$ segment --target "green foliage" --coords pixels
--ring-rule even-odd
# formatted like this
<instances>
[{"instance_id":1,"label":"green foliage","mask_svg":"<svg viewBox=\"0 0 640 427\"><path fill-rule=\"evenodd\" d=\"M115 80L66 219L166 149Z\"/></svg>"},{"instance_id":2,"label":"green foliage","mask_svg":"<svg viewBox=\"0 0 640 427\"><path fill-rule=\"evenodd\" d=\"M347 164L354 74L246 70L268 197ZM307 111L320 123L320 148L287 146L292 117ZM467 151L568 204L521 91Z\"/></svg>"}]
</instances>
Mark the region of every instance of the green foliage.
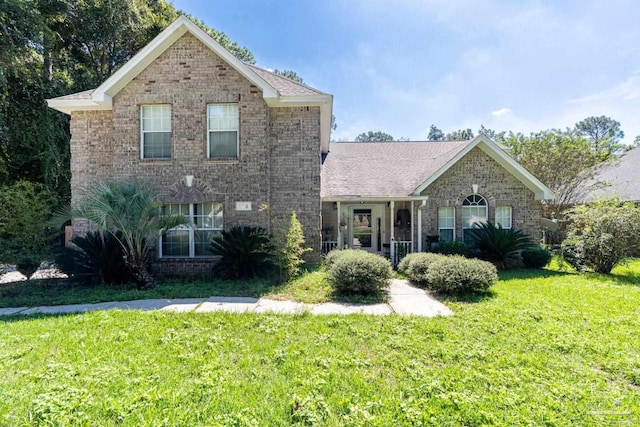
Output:
<instances>
[{"instance_id":1,"label":"green foliage","mask_svg":"<svg viewBox=\"0 0 640 427\"><path fill-rule=\"evenodd\" d=\"M469 128L465 129L461 129L447 134L445 138L445 140L452 141L457 141L470 140L474 138L474 134L472 130Z\"/></svg>"},{"instance_id":2,"label":"green foliage","mask_svg":"<svg viewBox=\"0 0 640 427\"><path fill-rule=\"evenodd\" d=\"M18 264L18 269L29 277L35 271L42 261L50 259L55 233L49 225L52 207L56 203L51 193L44 189L42 185L34 184L27 181L21 181L9 186L0 187L0 263L13 263Z\"/></svg>"},{"instance_id":3,"label":"green foliage","mask_svg":"<svg viewBox=\"0 0 640 427\"><path fill-rule=\"evenodd\" d=\"M637 254L640 249L640 209L632 203L620 203L619 198L608 199L585 205L579 205L568 211L568 232L567 237L562 246L563 255L566 261L579 271L592 270L596 272L607 274L625 258Z\"/></svg>"},{"instance_id":4,"label":"green foliage","mask_svg":"<svg viewBox=\"0 0 640 427\"><path fill-rule=\"evenodd\" d=\"M552 254L550 250L546 247L540 246L535 246L528 249L521 250L521 257L524 265L529 268L535 268L539 269L544 267L548 265L552 258Z\"/></svg>"},{"instance_id":5,"label":"green foliage","mask_svg":"<svg viewBox=\"0 0 640 427\"><path fill-rule=\"evenodd\" d=\"M73 207L70 216L74 218L84 218L98 226L103 231L117 235L123 244L125 262L135 282L141 287L155 287L155 282L148 270L149 253L152 248L155 236L172 228L187 224L188 220L182 215L165 215L161 214L159 203L155 202L157 192L147 183L134 183L106 182L93 185L87 194L78 205Z\"/></svg>"},{"instance_id":6,"label":"green foliage","mask_svg":"<svg viewBox=\"0 0 640 427\"><path fill-rule=\"evenodd\" d=\"M470 259L460 256L455 255L444 257L430 264L425 279L428 287L434 291L449 294L458 294L478 292L482 292L488 290L498 279L497 271L495 266L488 262L476 259Z\"/></svg>"},{"instance_id":7,"label":"green foliage","mask_svg":"<svg viewBox=\"0 0 640 427\"><path fill-rule=\"evenodd\" d=\"M505 229L500 225L496 226L490 222L484 222L478 224L476 228L469 231L474 243L474 249L478 251L478 255L480 258L491 262L499 268L507 268L517 265L520 261L519 251L530 248L533 244L529 236L525 234L522 230L514 229Z\"/></svg>"},{"instance_id":8,"label":"green foliage","mask_svg":"<svg viewBox=\"0 0 640 427\"><path fill-rule=\"evenodd\" d=\"M350 251L355 251L352 249L332 249L329 253L325 255L322 263L324 267L328 270L338 259L347 253L350 253Z\"/></svg>"},{"instance_id":9,"label":"green foliage","mask_svg":"<svg viewBox=\"0 0 640 427\"><path fill-rule=\"evenodd\" d=\"M427 284L427 276L430 266L444 258L446 256L436 253L414 253L407 255L410 259L403 267L404 270L399 270L402 272L408 277L410 281L417 285L423 286Z\"/></svg>"},{"instance_id":10,"label":"green foliage","mask_svg":"<svg viewBox=\"0 0 640 427\"><path fill-rule=\"evenodd\" d=\"M445 140L445 135L442 130L437 127L433 124L431 124L427 138L427 140L432 141L441 141Z\"/></svg>"},{"instance_id":11,"label":"green foliage","mask_svg":"<svg viewBox=\"0 0 640 427\"><path fill-rule=\"evenodd\" d=\"M369 132L359 134L355 139L356 142L387 142L394 141L394 139L391 135L381 131L367 131Z\"/></svg>"},{"instance_id":12,"label":"green foliage","mask_svg":"<svg viewBox=\"0 0 640 427\"><path fill-rule=\"evenodd\" d=\"M609 117L603 115L598 117L593 116L584 119L576 124L575 129L591 142L591 149L594 154L603 160L615 155L622 154L624 146L619 143L624 137L624 133L619 122Z\"/></svg>"},{"instance_id":13,"label":"green foliage","mask_svg":"<svg viewBox=\"0 0 640 427\"><path fill-rule=\"evenodd\" d=\"M59 270L68 275L71 279L89 285L104 284L122 284L133 280L125 262L121 232L107 233L96 231L92 231L83 236L74 236L71 242L76 246L61 248L55 256L55 263Z\"/></svg>"},{"instance_id":14,"label":"green foliage","mask_svg":"<svg viewBox=\"0 0 640 427\"><path fill-rule=\"evenodd\" d=\"M265 275L273 266L273 256L274 248L271 236L263 229L259 227L241 226L234 226L229 231L224 231L213 237L208 250L211 254L222 257L214 267L214 272L221 277L231 279L245 279Z\"/></svg>"},{"instance_id":15,"label":"green foliage","mask_svg":"<svg viewBox=\"0 0 640 427\"><path fill-rule=\"evenodd\" d=\"M313 250L310 248L306 248L304 235L301 224L298 219L296 213L292 210L289 220L289 222L283 242L277 245L276 251L277 255L277 261L284 279L288 280L299 275L301 265L304 264L303 255Z\"/></svg>"},{"instance_id":16,"label":"green foliage","mask_svg":"<svg viewBox=\"0 0 640 427\"><path fill-rule=\"evenodd\" d=\"M469 257L472 251L470 247L465 243L461 241L449 240L451 241L440 241L439 244L438 252L444 255L461 255L467 257Z\"/></svg>"},{"instance_id":17,"label":"green foliage","mask_svg":"<svg viewBox=\"0 0 640 427\"><path fill-rule=\"evenodd\" d=\"M386 287L392 276L392 269L389 261L381 256L358 250L342 251L341 255L337 257L327 272L327 279L329 283L338 293L345 294L355 294L374 295L379 293Z\"/></svg>"},{"instance_id":18,"label":"green foliage","mask_svg":"<svg viewBox=\"0 0 640 427\"><path fill-rule=\"evenodd\" d=\"M282 71L275 69L273 72L276 74L284 77L299 83L303 83L303 79L294 71L290 70L282 70Z\"/></svg>"}]
</instances>

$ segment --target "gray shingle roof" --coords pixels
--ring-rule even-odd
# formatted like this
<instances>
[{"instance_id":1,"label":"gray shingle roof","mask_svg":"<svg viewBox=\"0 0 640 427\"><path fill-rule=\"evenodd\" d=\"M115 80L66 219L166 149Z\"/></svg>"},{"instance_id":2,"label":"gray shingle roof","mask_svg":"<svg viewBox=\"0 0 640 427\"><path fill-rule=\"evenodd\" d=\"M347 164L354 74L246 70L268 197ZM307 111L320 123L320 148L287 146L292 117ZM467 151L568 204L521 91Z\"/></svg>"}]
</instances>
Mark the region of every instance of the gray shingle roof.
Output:
<instances>
[{"instance_id":1,"label":"gray shingle roof","mask_svg":"<svg viewBox=\"0 0 640 427\"><path fill-rule=\"evenodd\" d=\"M91 95L93 91L93 89L89 89L91 90L87 90L80 92L74 93L62 96L53 99L62 100L74 100L79 99L77 100L86 99L91 99Z\"/></svg>"},{"instance_id":2,"label":"gray shingle roof","mask_svg":"<svg viewBox=\"0 0 640 427\"><path fill-rule=\"evenodd\" d=\"M382 142L378 143L348 142L331 143L329 151L323 164L321 194L325 198L358 195L362 197L373 196L409 196L418 187L473 141L427 141L425 142Z\"/></svg>"},{"instance_id":3,"label":"gray shingle roof","mask_svg":"<svg viewBox=\"0 0 640 427\"><path fill-rule=\"evenodd\" d=\"M640 201L640 147L631 150L624 154L620 160L614 164L606 167L602 169L591 183L603 182L607 186L594 190L588 194L585 200L592 201L602 197L607 197L615 195L619 196L623 201Z\"/></svg>"},{"instance_id":4,"label":"gray shingle roof","mask_svg":"<svg viewBox=\"0 0 640 427\"><path fill-rule=\"evenodd\" d=\"M283 96L294 96L317 95L327 95L325 93L306 85L276 74L272 72L250 64L245 64L270 85L278 91Z\"/></svg>"}]
</instances>

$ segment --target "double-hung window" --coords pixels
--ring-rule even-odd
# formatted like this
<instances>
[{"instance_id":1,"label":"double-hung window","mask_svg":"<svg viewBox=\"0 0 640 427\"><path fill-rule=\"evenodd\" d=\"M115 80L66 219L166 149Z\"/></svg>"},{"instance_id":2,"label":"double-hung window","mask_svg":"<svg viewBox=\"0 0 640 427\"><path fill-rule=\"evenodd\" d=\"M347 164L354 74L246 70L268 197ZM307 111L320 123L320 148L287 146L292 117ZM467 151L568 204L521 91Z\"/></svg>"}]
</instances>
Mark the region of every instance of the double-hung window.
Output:
<instances>
[{"instance_id":1,"label":"double-hung window","mask_svg":"<svg viewBox=\"0 0 640 427\"><path fill-rule=\"evenodd\" d=\"M463 241L468 244L472 244L473 241L470 235L469 231L475 227L477 223L486 222L488 217L488 205L485 198L476 194L468 196L463 202L462 211Z\"/></svg>"},{"instance_id":2,"label":"double-hung window","mask_svg":"<svg viewBox=\"0 0 640 427\"><path fill-rule=\"evenodd\" d=\"M239 117L238 104L211 104L207 106L207 156L211 159L237 159L239 150Z\"/></svg>"},{"instance_id":3,"label":"double-hung window","mask_svg":"<svg viewBox=\"0 0 640 427\"><path fill-rule=\"evenodd\" d=\"M140 110L141 134L141 159L167 159L171 158L171 105L141 105Z\"/></svg>"},{"instance_id":4,"label":"double-hung window","mask_svg":"<svg viewBox=\"0 0 640 427\"><path fill-rule=\"evenodd\" d=\"M207 248L212 237L223 229L223 207L222 203L216 202L206 202L208 203L186 204L166 204L161 207L163 215L182 215L188 218L192 225L178 227L168 231L160 238L160 257L197 257L212 256L208 253Z\"/></svg>"},{"instance_id":5,"label":"double-hung window","mask_svg":"<svg viewBox=\"0 0 640 427\"><path fill-rule=\"evenodd\" d=\"M455 239L455 207L438 207L438 221L439 237L440 241L450 241Z\"/></svg>"},{"instance_id":6,"label":"double-hung window","mask_svg":"<svg viewBox=\"0 0 640 427\"><path fill-rule=\"evenodd\" d=\"M511 206L497 206L495 210L495 222L496 226L501 225L503 229L512 229L512 210Z\"/></svg>"}]
</instances>

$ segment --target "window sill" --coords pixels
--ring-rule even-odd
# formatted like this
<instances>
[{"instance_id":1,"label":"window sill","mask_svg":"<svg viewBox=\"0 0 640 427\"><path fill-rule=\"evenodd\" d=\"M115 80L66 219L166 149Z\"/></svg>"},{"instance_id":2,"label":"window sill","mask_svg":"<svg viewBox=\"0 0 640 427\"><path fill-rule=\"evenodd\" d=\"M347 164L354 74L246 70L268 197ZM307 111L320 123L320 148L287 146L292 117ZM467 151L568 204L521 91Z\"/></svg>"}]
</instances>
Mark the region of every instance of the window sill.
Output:
<instances>
[{"instance_id":1,"label":"window sill","mask_svg":"<svg viewBox=\"0 0 640 427\"><path fill-rule=\"evenodd\" d=\"M206 161L212 163L219 163L232 164L236 164L240 162L240 158L207 158Z\"/></svg>"},{"instance_id":2,"label":"window sill","mask_svg":"<svg viewBox=\"0 0 640 427\"><path fill-rule=\"evenodd\" d=\"M140 163L143 164L165 163L167 163L172 162L173 158L150 158L148 159L140 159Z\"/></svg>"}]
</instances>

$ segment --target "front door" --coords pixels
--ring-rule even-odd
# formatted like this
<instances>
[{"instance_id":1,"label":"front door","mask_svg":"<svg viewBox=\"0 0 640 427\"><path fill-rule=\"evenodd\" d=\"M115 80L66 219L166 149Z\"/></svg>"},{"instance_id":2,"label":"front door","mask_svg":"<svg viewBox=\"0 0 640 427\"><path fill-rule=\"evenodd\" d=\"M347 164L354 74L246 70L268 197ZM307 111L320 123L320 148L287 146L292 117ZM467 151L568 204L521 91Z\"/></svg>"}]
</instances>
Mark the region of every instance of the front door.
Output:
<instances>
[{"instance_id":1,"label":"front door","mask_svg":"<svg viewBox=\"0 0 640 427\"><path fill-rule=\"evenodd\" d=\"M372 207L361 206L352 208L351 247L355 249L359 249L375 253L380 251L378 245L380 230L380 219L376 210Z\"/></svg>"}]
</instances>

